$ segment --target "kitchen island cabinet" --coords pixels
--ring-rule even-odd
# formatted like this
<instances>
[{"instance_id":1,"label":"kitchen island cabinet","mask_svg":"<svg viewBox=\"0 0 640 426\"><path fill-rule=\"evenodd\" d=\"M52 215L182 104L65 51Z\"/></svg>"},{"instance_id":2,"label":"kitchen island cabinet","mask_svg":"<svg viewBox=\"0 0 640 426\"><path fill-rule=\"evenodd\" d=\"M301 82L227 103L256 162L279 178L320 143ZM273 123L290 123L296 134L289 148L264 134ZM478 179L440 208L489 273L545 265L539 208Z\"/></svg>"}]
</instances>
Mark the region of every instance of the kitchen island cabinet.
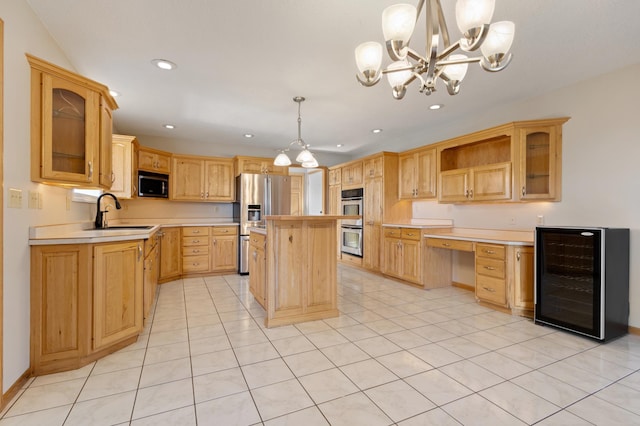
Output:
<instances>
[{"instance_id":1,"label":"kitchen island cabinet","mask_svg":"<svg viewBox=\"0 0 640 426\"><path fill-rule=\"evenodd\" d=\"M266 257L265 253L266 245L266 235L255 231L250 231L249 280L249 290L259 304L266 309Z\"/></svg>"},{"instance_id":2,"label":"kitchen island cabinet","mask_svg":"<svg viewBox=\"0 0 640 426\"><path fill-rule=\"evenodd\" d=\"M266 235L266 289L265 300L267 315L265 321L265 327L272 327L339 316L337 301L337 270L336 249L337 221L345 216L267 216Z\"/></svg>"},{"instance_id":3,"label":"kitchen island cabinet","mask_svg":"<svg viewBox=\"0 0 640 426\"><path fill-rule=\"evenodd\" d=\"M134 342L142 330L143 316L143 256L142 239L109 243L37 245L31 247L31 364L34 376L78 368Z\"/></svg>"}]
</instances>

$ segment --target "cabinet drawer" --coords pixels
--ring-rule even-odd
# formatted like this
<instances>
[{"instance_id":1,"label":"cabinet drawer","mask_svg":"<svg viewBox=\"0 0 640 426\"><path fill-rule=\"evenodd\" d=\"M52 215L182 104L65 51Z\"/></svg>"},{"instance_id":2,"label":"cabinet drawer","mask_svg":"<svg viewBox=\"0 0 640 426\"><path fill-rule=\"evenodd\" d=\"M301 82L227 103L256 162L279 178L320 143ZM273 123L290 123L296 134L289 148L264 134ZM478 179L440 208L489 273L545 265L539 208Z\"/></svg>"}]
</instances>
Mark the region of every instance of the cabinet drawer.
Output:
<instances>
[{"instance_id":1,"label":"cabinet drawer","mask_svg":"<svg viewBox=\"0 0 640 426\"><path fill-rule=\"evenodd\" d=\"M476 295L478 299L502 305L506 305L506 289L505 280L503 279L494 278L481 275L476 275Z\"/></svg>"},{"instance_id":2,"label":"cabinet drawer","mask_svg":"<svg viewBox=\"0 0 640 426\"><path fill-rule=\"evenodd\" d=\"M198 246L200 245L196 246L188 246L184 247L182 252L183 256L204 255L208 255L209 253L209 246L207 245Z\"/></svg>"},{"instance_id":3,"label":"cabinet drawer","mask_svg":"<svg viewBox=\"0 0 640 426\"><path fill-rule=\"evenodd\" d=\"M426 244L431 247L443 248L447 249L473 252L473 242L469 241L456 240L436 238L428 238Z\"/></svg>"},{"instance_id":4,"label":"cabinet drawer","mask_svg":"<svg viewBox=\"0 0 640 426\"><path fill-rule=\"evenodd\" d=\"M209 227L184 227L182 233L183 231L183 236L208 236L209 234Z\"/></svg>"},{"instance_id":5,"label":"cabinet drawer","mask_svg":"<svg viewBox=\"0 0 640 426\"><path fill-rule=\"evenodd\" d=\"M209 269L209 255L204 255L202 256L187 256L182 258L183 268L183 272L187 273L190 272L207 272Z\"/></svg>"},{"instance_id":6,"label":"cabinet drawer","mask_svg":"<svg viewBox=\"0 0 640 426\"><path fill-rule=\"evenodd\" d=\"M420 229L408 228L402 228L401 231L402 237L403 239L414 240L420 240L421 236L421 234Z\"/></svg>"},{"instance_id":7,"label":"cabinet drawer","mask_svg":"<svg viewBox=\"0 0 640 426\"><path fill-rule=\"evenodd\" d=\"M266 236L261 234L254 233L250 233L250 245L260 247L264 247L264 246L266 242Z\"/></svg>"},{"instance_id":8,"label":"cabinet drawer","mask_svg":"<svg viewBox=\"0 0 640 426\"><path fill-rule=\"evenodd\" d=\"M505 247L501 245L497 245L485 244L478 243L476 246L476 255L478 256L497 259L505 260Z\"/></svg>"},{"instance_id":9,"label":"cabinet drawer","mask_svg":"<svg viewBox=\"0 0 640 426\"><path fill-rule=\"evenodd\" d=\"M384 230L384 237L401 238L402 236L402 229L400 228L393 228L385 227Z\"/></svg>"},{"instance_id":10,"label":"cabinet drawer","mask_svg":"<svg viewBox=\"0 0 640 426\"><path fill-rule=\"evenodd\" d=\"M189 237L183 237L182 240L182 245L183 247L194 246L198 246L200 245L205 246L209 245L209 237L207 236L193 236Z\"/></svg>"},{"instance_id":11,"label":"cabinet drawer","mask_svg":"<svg viewBox=\"0 0 640 426\"><path fill-rule=\"evenodd\" d=\"M212 228L212 234L215 235L233 235L237 234L238 230L238 227L234 226L216 226Z\"/></svg>"},{"instance_id":12,"label":"cabinet drawer","mask_svg":"<svg viewBox=\"0 0 640 426\"><path fill-rule=\"evenodd\" d=\"M505 278L505 262L501 260L481 257L476 257L476 273L482 275L503 279Z\"/></svg>"}]
</instances>

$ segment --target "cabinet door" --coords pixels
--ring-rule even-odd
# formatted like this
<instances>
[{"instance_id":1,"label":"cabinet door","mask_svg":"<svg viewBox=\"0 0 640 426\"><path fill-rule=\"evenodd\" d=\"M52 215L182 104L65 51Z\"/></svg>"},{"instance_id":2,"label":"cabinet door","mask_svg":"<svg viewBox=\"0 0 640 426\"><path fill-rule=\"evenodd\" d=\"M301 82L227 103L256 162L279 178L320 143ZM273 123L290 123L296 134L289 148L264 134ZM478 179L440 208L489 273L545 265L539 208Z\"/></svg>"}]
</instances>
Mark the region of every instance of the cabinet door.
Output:
<instances>
[{"instance_id":1,"label":"cabinet door","mask_svg":"<svg viewBox=\"0 0 640 426\"><path fill-rule=\"evenodd\" d=\"M181 239L181 227L173 227L171 228L165 228L161 229L160 250L159 280L163 281L167 281L172 278L180 276L182 272Z\"/></svg>"},{"instance_id":2,"label":"cabinet door","mask_svg":"<svg viewBox=\"0 0 640 426\"><path fill-rule=\"evenodd\" d=\"M408 240L403 239L401 249L401 261L400 259L402 275L401 276L404 280L419 284L422 284L421 275L421 256L420 241Z\"/></svg>"},{"instance_id":3,"label":"cabinet door","mask_svg":"<svg viewBox=\"0 0 640 426\"><path fill-rule=\"evenodd\" d=\"M383 176L383 156L372 158L364 161L364 179L370 178L381 177Z\"/></svg>"},{"instance_id":4,"label":"cabinet door","mask_svg":"<svg viewBox=\"0 0 640 426\"><path fill-rule=\"evenodd\" d=\"M112 111L102 96L100 102L100 128L99 151L99 184L102 188L111 189L115 176L112 165Z\"/></svg>"},{"instance_id":5,"label":"cabinet door","mask_svg":"<svg viewBox=\"0 0 640 426\"><path fill-rule=\"evenodd\" d=\"M362 185L363 181L363 165L362 161L360 161L349 165L342 168L342 173L341 179L343 188L348 187L358 187Z\"/></svg>"},{"instance_id":6,"label":"cabinet door","mask_svg":"<svg viewBox=\"0 0 640 426\"><path fill-rule=\"evenodd\" d=\"M113 135L111 146L111 159L112 157L111 167L113 171L113 182L111 185L111 193L120 199L125 198L132 198L133 193L132 189L133 169L132 163L133 159L132 155L133 151L133 142L135 138L131 136Z\"/></svg>"},{"instance_id":7,"label":"cabinet door","mask_svg":"<svg viewBox=\"0 0 640 426\"><path fill-rule=\"evenodd\" d=\"M340 185L341 183L342 170L339 168L335 169L330 169L329 172L329 185Z\"/></svg>"},{"instance_id":8,"label":"cabinet door","mask_svg":"<svg viewBox=\"0 0 640 426\"><path fill-rule=\"evenodd\" d=\"M383 273L394 276L399 277L401 276L401 268L400 243L400 239L384 237L384 249Z\"/></svg>"},{"instance_id":9,"label":"cabinet door","mask_svg":"<svg viewBox=\"0 0 640 426\"><path fill-rule=\"evenodd\" d=\"M205 199L205 194L203 189L204 173L204 166L202 160L189 158L174 157L173 162L173 172L171 176L172 184L170 185L173 200L184 200L197 201Z\"/></svg>"},{"instance_id":10,"label":"cabinet door","mask_svg":"<svg viewBox=\"0 0 640 426\"><path fill-rule=\"evenodd\" d=\"M439 201L442 202L447 202L468 201L470 173L469 169L462 169L458 170L453 170L440 173L440 178Z\"/></svg>"},{"instance_id":11,"label":"cabinet door","mask_svg":"<svg viewBox=\"0 0 640 426\"><path fill-rule=\"evenodd\" d=\"M365 224L363 228L363 265L364 267L373 271L380 271L381 245L381 225Z\"/></svg>"},{"instance_id":12,"label":"cabinet door","mask_svg":"<svg viewBox=\"0 0 640 426\"><path fill-rule=\"evenodd\" d=\"M87 245L77 245L45 246L31 246L31 346L34 372L39 375L48 362L54 364L60 361L76 359L88 353L90 348L91 326L91 254Z\"/></svg>"},{"instance_id":13,"label":"cabinet door","mask_svg":"<svg viewBox=\"0 0 640 426\"><path fill-rule=\"evenodd\" d=\"M158 275L158 247L156 246L146 255L144 262L144 276L143 280L144 294L143 293L144 305L143 313L145 321L148 318L154 301L156 292Z\"/></svg>"},{"instance_id":14,"label":"cabinet door","mask_svg":"<svg viewBox=\"0 0 640 426\"><path fill-rule=\"evenodd\" d=\"M275 284L267 296L269 316L274 319L303 314L304 302L303 285L306 275L310 272L305 269L305 258L306 246L303 238L302 221L292 221L285 224L279 224L273 227L273 232L269 231L268 244L273 249L272 253L278 253L279 257L275 259L271 253L267 265L268 281Z\"/></svg>"},{"instance_id":15,"label":"cabinet door","mask_svg":"<svg viewBox=\"0 0 640 426\"><path fill-rule=\"evenodd\" d=\"M236 271L238 268L238 237L235 235L231 236L212 236L212 254L211 261L212 263L211 270L216 272L219 271Z\"/></svg>"},{"instance_id":16,"label":"cabinet door","mask_svg":"<svg viewBox=\"0 0 640 426\"><path fill-rule=\"evenodd\" d=\"M521 200L551 200L556 199L557 182L560 178L557 171L558 161L558 152L557 148L558 138L555 126L520 129L519 135L520 163L519 179L520 183L519 194Z\"/></svg>"},{"instance_id":17,"label":"cabinet door","mask_svg":"<svg viewBox=\"0 0 640 426\"><path fill-rule=\"evenodd\" d=\"M100 134L99 123L99 95L92 90L66 80L42 73L42 152L41 177L69 182L74 182L97 187L99 164L95 161L98 155Z\"/></svg>"},{"instance_id":18,"label":"cabinet door","mask_svg":"<svg viewBox=\"0 0 640 426\"><path fill-rule=\"evenodd\" d=\"M335 225L329 222L308 223L306 232L304 236L303 247L306 247L306 259L304 259L305 273L302 278L305 284L304 297L304 307L305 313L320 312L335 309L337 303L335 290L337 277L336 268L336 262L326 262L325 260L333 257L332 248L335 244L335 235L332 231Z\"/></svg>"},{"instance_id":19,"label":"cabinet door","mask_svg":"<svg viewBox=\"0 0 640 426\"><path fill-rule=\"evenodd\" d=\"M417 198L436 198L436 182L437 178L436 165L436 151L435 147L430 149L422 150L415 154L416 171L415 176L416 180L415 185Z\"/></svg>"},{"instance_id":20,"label":"cabinet door","mask_svg":"<svg viewBox=\"0 0 640 426\"><path fill-rule=\"evenodd\" d=\"M206 160L204 164L205 170L204 193L204 198L209 201L233 201L235 197L235 192L234 188L235 182L233 170L233 163L231 160L227 161L221 160Z\"/></svg>"},{"instance_id":21,"label":"cabinet door","mask_svg":"<svg viewBox=\"0 0 640 426\"><path fill-rule=\"evenodd\" d=\"M93 346L95 350L105 347L138 334L142 331L143 317L143 257L142 242L123 242L94 246L93 324Z\"/></svg>"},{"instance_id":22,"label":"cabinet door","mask_svg":"<svg viewBox=\"0 0 640 426\"><path fill-rule=\"evenodd\" d=\"M416 197L416 158L413 153L406 155L401 155L399 158L399 198L404 199L410 199Z\"/></svg>"},{"instance_id":23,"label":"cabinet door","mask_svg":"<svg viewBox=\"0 0 640 426\"><path fill-rule=\"evenodd\" d=\"M506 200L511 199L511 163L505 163L476 167L472 168L472 184L470 189L471 193L469 198L475 201Z\"/></svg>"},{"instance_id":24,"label":"cabinet door","mask_svg":"<svg viewBox=\"0 0 640 426\"><path fill-rule=\"evenodd\" d=\"M530 310L533 310L534 306L534 251L532 247L520 247L515 250L514 292L514 307Z\"/></svg>"}]
</instances>

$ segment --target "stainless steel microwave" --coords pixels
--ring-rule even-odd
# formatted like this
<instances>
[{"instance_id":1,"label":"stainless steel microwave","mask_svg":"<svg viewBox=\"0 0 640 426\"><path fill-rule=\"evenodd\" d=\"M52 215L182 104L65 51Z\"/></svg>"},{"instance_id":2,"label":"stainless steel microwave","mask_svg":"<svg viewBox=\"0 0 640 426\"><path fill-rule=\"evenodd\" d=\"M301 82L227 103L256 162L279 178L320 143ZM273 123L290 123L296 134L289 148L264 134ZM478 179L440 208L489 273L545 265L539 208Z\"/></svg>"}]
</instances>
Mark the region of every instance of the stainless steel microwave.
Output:
<instances>
[{"instance_id":1,"label":"stainless steel microwave","mask_svg":"<svg viewBox=\"0 0 640 426\"><path fill-rule=\"evenodd\" d=\"M138 176L138 197L168 198L169 188L169 177L168 175L149 172L139 171Z\"/></svg>"}]
</instances>

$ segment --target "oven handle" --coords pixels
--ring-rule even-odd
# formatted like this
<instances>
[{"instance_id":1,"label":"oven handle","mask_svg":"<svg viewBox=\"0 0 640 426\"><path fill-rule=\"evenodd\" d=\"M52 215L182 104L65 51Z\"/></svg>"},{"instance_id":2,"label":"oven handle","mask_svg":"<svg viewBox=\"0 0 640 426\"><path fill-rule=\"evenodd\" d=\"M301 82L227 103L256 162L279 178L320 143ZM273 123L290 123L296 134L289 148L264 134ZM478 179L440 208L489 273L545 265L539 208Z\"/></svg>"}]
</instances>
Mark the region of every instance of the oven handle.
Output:
<instances>
[{"instance_id":1,"label":"oven handle","mask_svg":"<svg viewBox=\"0 0 640 426\"><path fill-rule=\"evenodd\" d=\"M354 225L341 225L341 228L349 229L354 230L362 230L362 226Z\"/></svg>"}]
</instances>

